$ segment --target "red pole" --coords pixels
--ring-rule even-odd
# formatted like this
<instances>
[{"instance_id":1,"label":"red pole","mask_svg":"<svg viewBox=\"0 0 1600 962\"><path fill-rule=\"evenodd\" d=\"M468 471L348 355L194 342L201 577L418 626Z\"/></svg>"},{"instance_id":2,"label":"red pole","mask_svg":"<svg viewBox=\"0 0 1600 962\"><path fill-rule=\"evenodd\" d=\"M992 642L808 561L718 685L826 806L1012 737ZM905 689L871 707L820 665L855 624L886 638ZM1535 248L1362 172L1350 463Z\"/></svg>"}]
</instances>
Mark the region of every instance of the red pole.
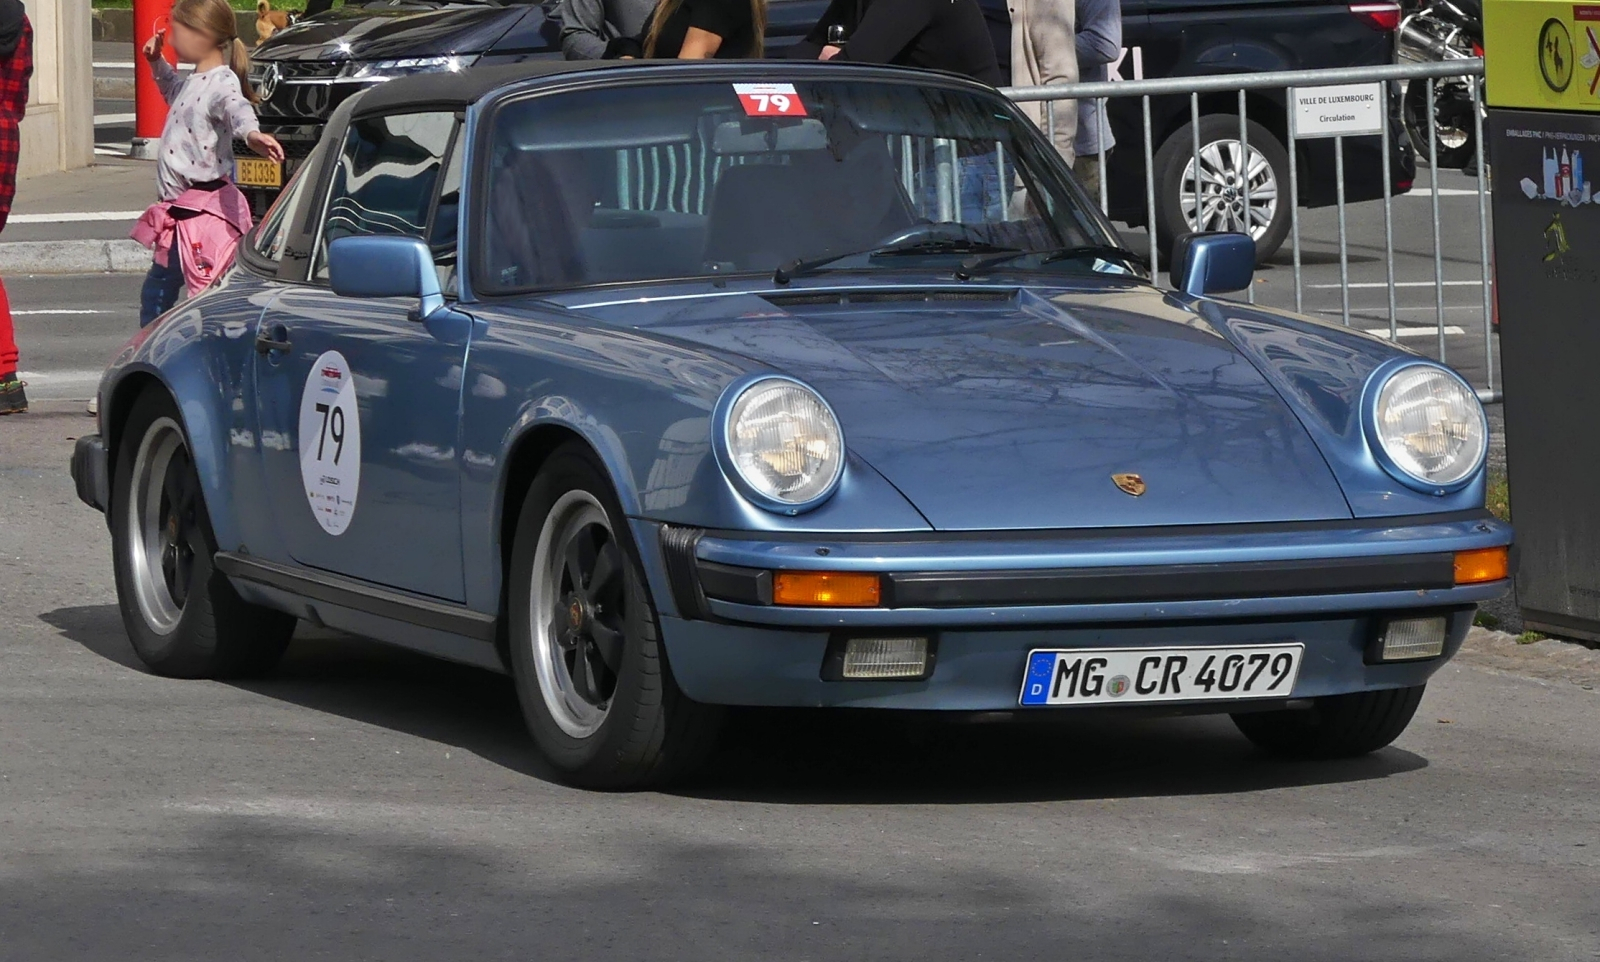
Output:
<instances>
[{"instance_id":1,"label":"red pole","mask_svg":"<svg viewBox=\"0 0 1600 962\"><path fill-rule=\"evenodd\" d=\"M144 59L142 51L145 44L157 31L167 31L172 0L133 0L136 124L132 150L132 156L153 160L167 115L167 106L154 81L150 66ZM164 55L170 63L175 63L175 55L169 43L164 50Z\"/></svg>"}]
</instances>

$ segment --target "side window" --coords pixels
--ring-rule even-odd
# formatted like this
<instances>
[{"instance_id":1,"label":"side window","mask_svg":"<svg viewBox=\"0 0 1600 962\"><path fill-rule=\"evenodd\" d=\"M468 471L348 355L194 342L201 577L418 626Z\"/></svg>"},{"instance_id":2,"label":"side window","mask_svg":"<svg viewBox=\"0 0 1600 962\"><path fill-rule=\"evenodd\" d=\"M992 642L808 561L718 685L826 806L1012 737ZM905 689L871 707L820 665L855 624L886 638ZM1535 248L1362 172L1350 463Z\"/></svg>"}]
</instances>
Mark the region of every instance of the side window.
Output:
<instances>
[{"instance_id":1,"label":"side window","mask_svg":"<svg viewBox=\"0 0 1600 962\"><path fill-rule=\"evenodd\" d=\"M257 254L275 263L282 261L285 247L290 235L294 212L302 209L302 199L308 190L307 184L315 179L315 164L306 164L270 208L250 241Z\"/></svg>"},{"instance_id":2,"label":"side window","mask_svg":"<svg viewBox=\"0 0 1600 962\"><path fill-rule=\"evenodd\" d=\"M334 171L318 245L315 279L326 280L326 244L339 237L362 234L402 235L426 239L428 218L446 152L456 123L452 113L424 112L359 119L351 123Z\"/></svg>"}]
</instances>

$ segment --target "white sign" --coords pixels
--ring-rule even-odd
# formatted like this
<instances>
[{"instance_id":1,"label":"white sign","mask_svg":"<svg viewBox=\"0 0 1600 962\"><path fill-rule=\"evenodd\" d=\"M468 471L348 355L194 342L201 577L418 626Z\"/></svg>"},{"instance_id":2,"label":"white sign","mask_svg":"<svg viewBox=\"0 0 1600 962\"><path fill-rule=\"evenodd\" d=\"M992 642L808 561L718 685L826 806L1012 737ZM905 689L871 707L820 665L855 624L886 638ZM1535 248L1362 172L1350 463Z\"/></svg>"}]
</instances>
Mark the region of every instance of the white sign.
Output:
<instances>
[{"instance_id":1,"label":"white sign","mask_svg":"<svg viewBox=\"0 0 1600 962\"><path fill-rule=\"evenodd\" d=\"M355 510L359 491L361 458L360 424L353 377L346 359L338 351L329 351L318 357L307 376L300 405L299 420L299 447L301 471L307 499L316 520L331 535L338 536L346 530Z\"/></svg>"},{"instance_id":2,"label":"white sign","mask_svg":"<svg viewBox=\"0 0 1600 962\"><path fill-rule=\"evenodd\" d=\"M1381 133L1383 127L1383 94L1380 82L1302 88L1291 88L1289 93L1294 105L1291 113L1292 135L1297 138L1318 138Z\"/></svg>"}]
</instances>

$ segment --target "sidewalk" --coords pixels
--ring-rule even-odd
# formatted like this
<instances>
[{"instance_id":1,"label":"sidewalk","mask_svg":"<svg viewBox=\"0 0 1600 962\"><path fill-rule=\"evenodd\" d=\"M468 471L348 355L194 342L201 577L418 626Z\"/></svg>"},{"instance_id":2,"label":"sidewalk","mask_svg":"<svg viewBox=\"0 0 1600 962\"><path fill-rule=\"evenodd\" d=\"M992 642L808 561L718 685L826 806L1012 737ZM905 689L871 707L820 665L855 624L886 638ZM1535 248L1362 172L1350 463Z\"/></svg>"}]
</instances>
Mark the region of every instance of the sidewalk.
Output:
<instances>
[{"instance_id":1,"label":"sidewalk","mask_svg":"<svg viewBox=\"0 0 1600 962\"><path fill-rule=\"evenodd\" d=\"M0 277L28 274L61 274L111 272L143 272L149 268L150 252L128 238L131 227L155 196L154 169L151 163L101 157L94 166L73 171L49 174L19 181L10 219L0 237Z\"/></svg>"}]
</instances>

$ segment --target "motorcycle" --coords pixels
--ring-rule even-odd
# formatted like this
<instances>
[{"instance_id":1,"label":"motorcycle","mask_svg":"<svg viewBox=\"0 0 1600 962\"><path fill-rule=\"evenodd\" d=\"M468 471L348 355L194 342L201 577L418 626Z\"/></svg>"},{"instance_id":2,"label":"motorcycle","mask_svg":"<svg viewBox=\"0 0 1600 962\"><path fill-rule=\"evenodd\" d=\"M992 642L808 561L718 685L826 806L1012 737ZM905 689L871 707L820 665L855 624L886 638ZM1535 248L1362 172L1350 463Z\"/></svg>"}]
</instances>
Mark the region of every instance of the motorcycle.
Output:
<instances>
[{"instance_id":1,"label":"motorcycle","mask_svg":"<svg viewBox=\"0 0 1600 962\"><path fill-rule=\"evenodd\" d=\"M1407 84L1402 106L1404 124L1420 159L1429 157L1429 118L1435 130L1438 167L1442 169L1475 167L1477 146L1472 85L1477 85L1479 110L1484 103L1481 77L1449 77L1434 80L1432 105L1428 103L1428 82L1414 79ZM1483 57L1483 24L1481 0L1423 0L1400 21L1399 36L1403 57L1424 61L1443 61Z\"/></svg>"}]
</instances>

